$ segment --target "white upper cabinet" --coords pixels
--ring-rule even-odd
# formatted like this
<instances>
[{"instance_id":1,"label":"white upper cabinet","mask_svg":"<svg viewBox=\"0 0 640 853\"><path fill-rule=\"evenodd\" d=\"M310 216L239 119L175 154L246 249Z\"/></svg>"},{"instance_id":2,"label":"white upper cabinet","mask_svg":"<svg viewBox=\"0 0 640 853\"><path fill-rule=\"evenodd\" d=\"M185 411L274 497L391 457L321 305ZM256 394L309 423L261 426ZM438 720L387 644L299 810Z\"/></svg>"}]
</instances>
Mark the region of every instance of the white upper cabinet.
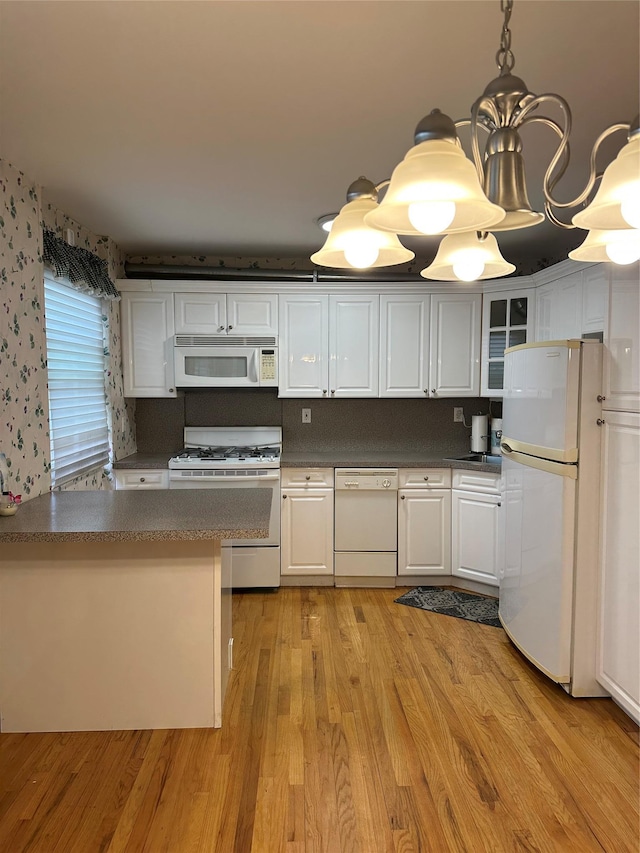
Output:
<instances>
[{"instance_id":1,"label":"white upper cabinet","mask_svg":"<svg viewBox=\"0 0 640 853\"><path fill-rule=\"evenodd\" d=\"M581 302L582 316L581 331L583 335L588 333L603 332L607 325L609 294L609 284L612 266L608 264L597 264L583 271L582 298Z\"/></svg>"},{"instance_id":2,"label":"white upper cabinet","mask_svg":"<svg viewBox=\"0 0 640 853\"><path fill-rule=\"evenodd\" d=\"M376 397L378 393L378 345L379 299L377 295L329 296L325 294L288 294L280 296L279 383L279 397Z\"/></svg>"},{"instance_id":3,"label":"white upper cabinet","mask_svg":"<svg viewBox=\"0 0 640 853\"><path fill-rule=\"evenodd\" d=\"M449 397L480 396L480 367L481 295L477 294L451 293L453 294L433 294L431 298L429 395L433 397Z\"/></svg>"},{"instance_id":4,"label":"white upper cabinet","mask_svg":"<svg viewBox=\"0 0 640 853\"><path fill-rule=\"evenodd\" d=\"M429 334L431 297L427 295L400 294L396 296L380 295L380 385L379 396L402 398L428 396L429 354Z\"/></svg>"},{"instance_id":5,"label":"white upper cabinet","mask_svg":"<svg viewBox=\"0 0 640 853\"><path fill-rule=\"evenodd\" d=\"M121 301L121 321L124 397L177 397L174 381L173 348L174 322L173 293L124 292Z\"/></svg>"},{"instance_id":6,"label":"white upper cabinet","mask_svg":"<svg viewBox=\"0 0 640 853\"><path fill-rule=\"evenodd\" d=\"M640 268L638 263L628 266L612 266L608 322L605 334L604 402L602 407L607 410L630 411L640 412Z\"/></svg>"},{"instance_id":7,"label":"white upper cabinet","mask_svg":"<svg viewBox=\"0 0 640 853\"><path fill-rule=\"evenodd\" d=\"M328 296L321 294L288 294L280 296L279 311L279 327L281 331L279 342L279 397L327 397L329 385L328 354Z\"/></svg>"},{"instance_id":8,"label":"white upper cabinet","mask_svg":"<svg viewBox=\"0 0 640 853\"><path fill-rule=\"evenodd\" d=\"M579 338L586 334L604 332L606 325L610 271L614 266L609 264L599 264L566 273L566 267L558 272L558 277L547 281L536 289L536 341L560 340L571 338ZM545 272L547 277L552 273L553 267Z\"/></svg>"},{"instance_id":9,"label":"white upper cabinet","mask_svg":"<svg viewBox=\"0 0 640 853\"><path fill-rule=\"evenodd\" d=\"M333 397L378 397L379 337L379 295L358 295L343 296L329 295L329 394Z\"/></svg>"},{"instance_id":10,"label":"white upper cabinet","mask_svg":"<svg viewBox=\"0 0 640 853\"><path fill-rule=\"evenodd\" d=\"M504 352L506 348L526 343L533 340L535 289L531 288L514 291L485 293L483 299L481 384L481 395L488 397L501 397L503 393L504 359Z\"/></svg>"},{"instance_id":11,"label":"white upper cabinet","mask_svg":"<svg viewBox=\"0 0 640 853\"><path fill-rule=\"evenodd\" d=\"M262 294L187 292L175 293L175 316L176 334L227 334L245 336L274 336L278 334L278 294Z\"/></svg>"}]
</instances>

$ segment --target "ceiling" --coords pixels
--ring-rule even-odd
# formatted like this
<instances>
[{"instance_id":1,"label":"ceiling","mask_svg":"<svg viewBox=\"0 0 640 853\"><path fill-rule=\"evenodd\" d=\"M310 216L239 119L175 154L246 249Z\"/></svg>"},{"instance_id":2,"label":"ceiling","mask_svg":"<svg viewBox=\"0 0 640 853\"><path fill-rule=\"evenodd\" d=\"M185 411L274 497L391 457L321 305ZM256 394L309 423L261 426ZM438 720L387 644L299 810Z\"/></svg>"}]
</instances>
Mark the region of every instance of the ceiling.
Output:
<instances>
[{"instance_id":1,"label":"ceiling","mask_svg":"<svg viewBox=\"0 0 640 853\"><path fill-rule=\"evenodd\" d=\"M42 186L47 200L96 233L111 236L128 255L182 255L304 258L321 246L324 238L314 219L343 206L348 185L361 174L376 182L384 180L412 145L414 127L436 106L455 120L468 116L471 104L497 72L495 60L503 20L499 0L391 0L377 3L366 0L237 0L192 2L188 0L43 2L1 0L0 5L0 155ZM563 201L576 196L587 179L589 151L598 134L612 122L630 122L639 111L639 2L635 0L515 0L511 24L515 71L534 93L557 92L569 102L573 113L572 162L556 191ZM511 260L553 257L582 242L583 231L565 231L547 224L497 236L504 255ZM523 132L531 206L542 210L541 180L556 143L556 136L540 124ZM437 238L402 239L426 264L434 257ZM619 132L604 151L605 161L614 156L626 139Z\"/></svg>"}]
</instances>

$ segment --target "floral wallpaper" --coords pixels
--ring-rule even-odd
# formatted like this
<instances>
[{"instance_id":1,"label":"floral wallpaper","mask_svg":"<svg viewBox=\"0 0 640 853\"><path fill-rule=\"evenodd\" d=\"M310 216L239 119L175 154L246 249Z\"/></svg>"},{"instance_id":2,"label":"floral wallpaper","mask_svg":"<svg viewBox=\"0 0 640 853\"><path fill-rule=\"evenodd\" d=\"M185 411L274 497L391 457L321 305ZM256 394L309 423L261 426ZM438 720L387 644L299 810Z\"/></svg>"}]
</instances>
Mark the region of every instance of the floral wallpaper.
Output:
<instances>
[{"instance_id":1,"label":"floral wallpaper","mask_svg":"<svg viewBox=\"0 0 640 853\"><path fill-rule=\"evenodd\" d=\"M63 229L74 228L77 243L107 260L112 281L124 275L124 256L110 238L97 237L43 200L38 186L20 171L5 161L0 161L0 450L6 454L10 475L9 489L27 499L48 491L51 485L48 416L42 249L42 223L63 236ZM135 452L135 420L134 401L123 398L120 344L119 302L105 302L105 323L107 327L107 395L111 419L113 460ZM64 486L65 489L111 488L111 472L100 470Z\"/></svg>"}]
</instances>

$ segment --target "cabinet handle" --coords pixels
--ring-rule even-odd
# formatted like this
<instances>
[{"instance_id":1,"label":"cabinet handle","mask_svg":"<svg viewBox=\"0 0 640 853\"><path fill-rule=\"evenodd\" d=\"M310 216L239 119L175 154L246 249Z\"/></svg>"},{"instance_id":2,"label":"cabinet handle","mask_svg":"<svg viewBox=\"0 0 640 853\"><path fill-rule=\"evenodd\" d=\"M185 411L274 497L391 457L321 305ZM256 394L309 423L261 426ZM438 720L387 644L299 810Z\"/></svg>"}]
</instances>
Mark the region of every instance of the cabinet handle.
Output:
<instances>
[{"instance_id":1,"label":"cabinet handle","mask_svg":"<svg viewBox=\"0 0 640 853\"><path fill-rule=\"evenodd\" d=\"M231 331L233 329L233 325L229 325L228 327L228 331Z\"/></svg>"},{"instance_id":2,"label":"cabinet handle","mask_svg":"<svg viewBox=\"0 0 640 853\"><path fill-rule=\"evenodd\" d=\"M400 498L401 500L405 500L405 495L401 495Z\"/></svg>"},{"instance_id":3,"label":"cabinet handle","mask_svg":"<svg viewBox=\"0 0 640 853\"><path fill-rule=\"evenodd\" d=\"M605 424L606 423L605 419L599 418L596 420L596 424L599 426L601 426Z\"/></svg>"},{"instance_id":4,"label":"cabinet handle","mask_svg":"<svg viewBox=\"0 0 640 853\"><path fill-rule=\"evenodd\" d=\"M606 399L606 397L602 395L598 395L597 397L597 401L600 402L604 402Z\"/></svg>"}]
</instances>

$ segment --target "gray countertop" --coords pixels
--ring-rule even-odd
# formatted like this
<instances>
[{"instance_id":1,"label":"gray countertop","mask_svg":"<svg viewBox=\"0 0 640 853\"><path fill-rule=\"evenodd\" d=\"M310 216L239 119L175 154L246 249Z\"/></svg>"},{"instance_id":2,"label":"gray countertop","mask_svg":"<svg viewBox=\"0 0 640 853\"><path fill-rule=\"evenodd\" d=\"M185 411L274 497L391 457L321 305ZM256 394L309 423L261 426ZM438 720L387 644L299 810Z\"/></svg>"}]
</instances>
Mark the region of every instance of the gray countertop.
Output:
<instances>
[{"instance_id":1,"label":"gray countertop","mask_svg":"<svg viewBox=\"0 0 640 853\"><path fill-rule=\"evenodd\" d=\"M283 452L281 458L281 467L360 467L433 468L442 467L481 471L500 474L502 467L498 464L455 461L445 458L438 452L431 449L423 451L315 450ZM172 454L166 453L148 454L136 453L114 463L114 469L167 468L168 460ZM451 455L464 455L464 450Z\"/></svg>"},{"instance_id":2,"label":"gray countertop","mask_svg":"<svg viewBox=\"0 0 640 853\"><path fill-rule=\"evenodd\" d=\"M260 539L268 537L272 490L243 488L243 489L82 491L55 492L40 496L22 504L14 516L0 517L0 542L18 542L111 541Z\"/></svg>"}]
</instances>

